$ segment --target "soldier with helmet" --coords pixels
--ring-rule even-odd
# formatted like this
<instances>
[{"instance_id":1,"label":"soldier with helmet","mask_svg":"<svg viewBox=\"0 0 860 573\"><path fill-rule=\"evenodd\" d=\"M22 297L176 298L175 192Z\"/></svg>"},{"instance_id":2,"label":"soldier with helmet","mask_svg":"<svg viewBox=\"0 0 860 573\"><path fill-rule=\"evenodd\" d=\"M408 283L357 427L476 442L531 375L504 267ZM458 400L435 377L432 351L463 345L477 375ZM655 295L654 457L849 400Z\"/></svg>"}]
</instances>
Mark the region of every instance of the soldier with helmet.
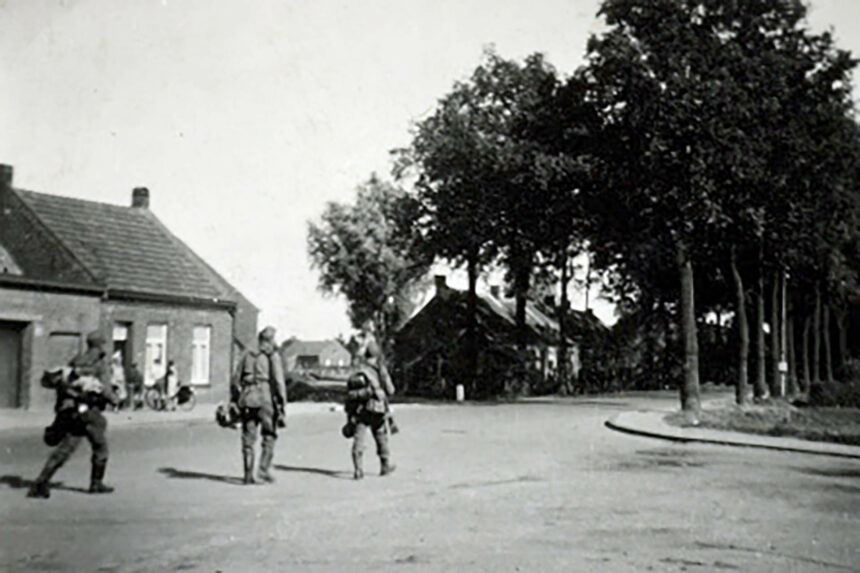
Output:
<instances>
[{"instance_id":1,"label":"soldier with helmet","mask_svg":"<svg viewBox=\"0 0 860 573\"><path fill-rule=\"evenodd\" d=\"M113 488L103 483L109 453L106 433L107 421L102 413L108 404L117 405L119 401L110 385L110 371L104 347L106 339L96 330L87 336L87 349L75 357L69 364L71 371L66 379L62 379L56 384L57 398L55 408L56 416L52 425L45 429L45 443L56 446L28 493L29 497L46 498L50 496L49 483L52 476L71 456L85 437L92 448L90 494L112 493Z\"/></svg>"},{"instance_id":2,"label":"soldier with helmet","mask_svg":"<svg viewBox=\"0 0 860 573\"><path fill-rule=\"evenodd\" d=\"M359 480L364 477L363 456L367 430L373 435L380 461L380 475L388 475L397 468L392 462L388 440L389 432L388 417L389 413L388 398L395 392L389 376L381 376L380 350L377 344L371 340L364 347L359 357L363 362L358 371L350 377L347 383L347 399L345 405L348 420L343 432L345 436L353 438L352 457L354 468L354 479Z\"/></svg>"},{"instance_id":3,"label":"soldier with helmet","mask_svg":"<svg viewBox=\"0 0 860 573\"><path fill-rule=\"evenodd\" d=\"M280 356L276 351L275 338L276 330L272 327L266 327L259 334L258 339L259 347L257 351L250 351L243 356L239 371L231 389L231 399L239 410L242 429L241 442L245 485L258 483L254 476L255 448L258 432L262 432L262 446L259 464L259 478L263 481L271 483L274 479L270 472L277 435L277 428L285 426L284 409L286 402L286 393L283 366Z\"/></svg>"}]
</instances>

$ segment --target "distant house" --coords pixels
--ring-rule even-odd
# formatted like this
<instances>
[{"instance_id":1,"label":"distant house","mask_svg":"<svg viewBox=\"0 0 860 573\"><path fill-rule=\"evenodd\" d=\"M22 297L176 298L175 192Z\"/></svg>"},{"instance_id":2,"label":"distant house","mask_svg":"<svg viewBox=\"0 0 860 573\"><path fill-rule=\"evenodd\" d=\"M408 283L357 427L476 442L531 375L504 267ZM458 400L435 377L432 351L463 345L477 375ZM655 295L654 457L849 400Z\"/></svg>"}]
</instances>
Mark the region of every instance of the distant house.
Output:
<instances>
[{"instance_id":1,"label":"distant house","mask_svg":"<svg viewBox=\"0 0 860 573\"><path fill-rule=\"evenodd\" d=\"M106 336L109 354L126 367L135 361L149 385L164 374L169 359L175 362L180 380L197 386L200 399L214 401L226 397L232 361L255 342L258 309L161 223L149 208L150 192L144 188L134 188L129 207L27 191L13 187L13 168L0 164L0 408L50 409L55 397L38 383L43 370L64 364L85 346L86 335L97 328Z\"/></svg>"},{"instance_id":2,"label":"distant house","mask_svg":"<svg viewBox=\"0 0 860 573\"><path fill-rule=\"evenodd\" d=\"M436 276L436 292L432 299L401 327L395 335L394 368L397 374L397 381L408 393L437 394L446 393L455 379L479 394L493 392L488 388L473 387L481 382L463 379L467 361L466 340L467 293L447 287L444 276ZM517 363L515 301L501 297L496 287L488 293L478 293L477 308L478 379L493 385ZM550 380L558 370L558 347L561 340L558 323L540 306L529 300L526 307L526 347L530 356L532 372ZM568 371L575 377L580 369L579 346L575 337L568 337Z\"/></svg>"},{"instance_id":3,"label":"distant house","mask_svg":"<svg viewBox=\"0 0 860 573\"><path fill-rule=\"evenodd\" d=\"M310 372L321 373L325 371L335 371L341 369L348 369L351 365L351 354L338 340L304 341L295 339L284 343L281 349L281 354L287 371L306 373Z\"/></svg>"}]
</instances>

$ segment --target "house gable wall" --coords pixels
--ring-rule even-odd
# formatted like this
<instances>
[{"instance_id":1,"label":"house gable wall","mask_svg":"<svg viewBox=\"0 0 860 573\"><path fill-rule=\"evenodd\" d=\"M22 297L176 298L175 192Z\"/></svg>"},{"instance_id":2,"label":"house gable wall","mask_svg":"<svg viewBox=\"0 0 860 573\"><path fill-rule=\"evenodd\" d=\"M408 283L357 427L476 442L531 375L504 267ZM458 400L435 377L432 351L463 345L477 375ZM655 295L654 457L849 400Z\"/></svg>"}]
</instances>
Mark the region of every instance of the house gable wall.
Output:
<instances>
[{"instance_id":1,"label":"house gable wall","mask_svg":"<svg viewBox=\"0 0 860 573\"><path fill-rule=\"evenodd\" d=\"M21 269L24 277L76 284L95 284L93 278L84 268L51 234L47 229L13 191L0 186L0 242Z\"/></svg>"}]
</instances>

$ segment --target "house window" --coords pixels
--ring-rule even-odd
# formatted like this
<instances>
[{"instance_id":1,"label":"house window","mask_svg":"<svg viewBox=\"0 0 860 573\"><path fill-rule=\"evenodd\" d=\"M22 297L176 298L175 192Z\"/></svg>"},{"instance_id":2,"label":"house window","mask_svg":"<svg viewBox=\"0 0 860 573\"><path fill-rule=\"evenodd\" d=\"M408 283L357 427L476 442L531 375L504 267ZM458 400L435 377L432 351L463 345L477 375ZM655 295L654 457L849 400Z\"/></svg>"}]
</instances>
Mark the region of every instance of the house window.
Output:
<instances>
[{"instance_id":1,"label":"house window","mask_svg":"<svg viewBox=\"0 0 860 573\"><path fill-rule=\"evenodd\" d=\"M193 331L192 348L192 367L191 384L210 384L210 359L211 337L211 326L196 326Z\"/></svg>"},{"instance_id":2,"label":"house window","mask_svg":"<svg viewBox=\"0 0 860 573\"><path fill-rule=\"evenodd\" d=\"M149 324L146 330L146 343L144 380L146 385L153 385L155 381L164 376L166 369L167 359L166 355L167 349L167 344L168 328L166 324Z\"/></svg>"}]
</instances>

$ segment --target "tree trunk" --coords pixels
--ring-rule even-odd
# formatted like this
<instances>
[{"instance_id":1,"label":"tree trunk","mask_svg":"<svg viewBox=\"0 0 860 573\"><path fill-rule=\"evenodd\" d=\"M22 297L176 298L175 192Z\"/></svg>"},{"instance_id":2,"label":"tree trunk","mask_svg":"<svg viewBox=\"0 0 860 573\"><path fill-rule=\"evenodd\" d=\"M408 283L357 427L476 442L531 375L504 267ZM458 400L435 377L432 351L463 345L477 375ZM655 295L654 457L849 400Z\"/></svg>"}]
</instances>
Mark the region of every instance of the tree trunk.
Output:
<instances>
[{"instance_id":1,"label":"tree trunk","mask_svg":"<svg viewBox=\"0 0 860 573\"><path fill-rule=\"evenodd\" d=\"M591 276L591 256L590 251L587 255L587 267L585 281L584 311L587 313L589 310L589 303Z\"/></svg>"},{"instance_id":2,"label":"tree trunk","mask_svg":"<svg viewBox=\"0 0 860 573\"><path fill-rule=\"evenodd\" d=\"M793 314L789 313L787 320L787 361L789 370L787 374L788 392L790 396L796 396L799 392L797 370L797 364L795 348L795 327L794 329L795 320Z\"/></svg>"},{"instance_id":3,"label":"tree trunk","mask_svg":"<svg viewBox=\"0 0 860 573\"><path fill-rule=\"evenodd\" d=\"M742 278L736 264L735 250L732 247L731 258L731 269L735 284L736 290L736 311L739 335L738 374L738 378L736 388L736 400L737 404L742 405L747 403L748 385L749 330L746 308L745 295Z\"/></svg>"},{"instance_id":4,"label":"tree trunk","mask_svg":"<svg viewBox=\"0 0 860 573\"><path fill-rule=\"evenodd\" d=\"M515 304L515 314L517 337L517 345L521 351L525 351L528 343L526 316L527 294L519 287L517 290Z\"/></svg>"},{"instance_id":5,"label":"tree trunk","mask_svg":"<svg viewBox=\"0 0 860 573\"><path fill-rule=\"evenodd\" d=\"M802 365L803 369L802 390L805 393L809 391L811 381L810 374L809 345L809 334L812 322L811 316L806 315L803 322L802 341L801 349L802 353Z\"/></svg>"},{"instance_id":6,"label":"tree trunk","mask_svg":"<svg viewBox=\"0 0 860 573\"><path fill-rule=\"evenodd\" d=\"M815 303L813 315L813 324L812 328L813 340L812 365L812 382L816 382L820 381L820 367L821 327L821 299L820 286L816 281L815 290Z\"/></svg>"},{"instance_id":7,"label":"tree trunk","mask_svg":"<svg viewBox=\"0 0 860 573\"><path fill-rule=\"evenodd\" d=\"M765 321L764 284L761 263L759 263L759 273L757 281L756 298L756 332L755 336L756 344L756 377L754 383L754 394L755 398L760 400L767 399L770 395L766 379L765 339L763 326Z\"/></svg>"},{"instance_id":8,"label":"tree trunk","mask_svg":"<svg viewBox=\"0 0 860 573\"><path fill-rule=\"evenodd\" d=\"M698 350L696 326L694 287L694 273L691 259L683 244L679 244L676 256L680 274L681 290L681 301L680 318L681 328L684 345L684 378L681 388L681 397L682 409L686 414L689 423L698 424L700 411L699 373L698 362Z\"/></svg>"},{"instance_id":9,"label":"tree trunk","mask_svg":"<svg viewBox=\"0 0 860 573\"><path fill-rule=\"evenodd\" d=\"M560 304L557 313L557 318L559 326L559 340L557 361L558 361L559 392L563 395L572 394L572 387L568 378L568 355L567 338L566 317L568 305L568 295L567 290L570 279L568 272L568 257L566 251L561 257L561 278L560 282L561 294Z\"/></svg>"},{"instance_id":10,"label":"tree trunk","mask_svg":"<svg viewBox=\"0 0 860 573\"><path fill-rule=\"evenodd\" d=\"M779 359L780 363L779 374L779 383L781 395L786 396L789 371L789 361L787 357L788 334L787 299L787 273L783 271L779 273L780 285L780 348Z\"/></svg>"},{"instance_id":11,"label":"tree trunk","mask_svg":"<svg viewBox=\"0 0 860 573\"><path fill-rule=\"evenodd\" d=\"M838 341L839 360L838 363L840 375L845 377L845 370L848 361L847 338L847 326L846 324L848 316L847 310L843 306L836 314L836 322Z\"/></svg>"},{"instance_id":12,"label":"tree trunk","mask_svg":"<svg viewBox=\"0 0 860 573\"><path fill-rule=\"evenodd\" d=\"M528 338L528 329L526 319L526 309L532 264L531 256L516 249L512 254L513 285L515 294L516 343L521 352L525 352L527 348Z\"/></svg>"},{"instance_id":13,"label":"tree trunk","mask_svg":"<svg viewBox=\"0 0 860 573\"><path fill-rule=\"evenodd\" d=\"M477 297L476 290L479 268L478 270L477 253L469 257L467 265L468 280L466 340L467 350L467 377L468 375L467 387L470 388L470 393L473 397L477 388L478 364L477 319Z\"/></svg>"},{"instance_id":14,"label":"tree trunk","mask_svg":"<svg viewBox=\"0 0 860 573\"><path fill-rule=\"evenodd\" d=\"M779 301L780 283L778 271L774 271L772 277L770 334L771 344L771 395L781 398L782 394L779 383L780 377L779 367L780 347L780 329L779 310L780 306Z\"/></svg>"},{"instance_id":15,"label":"tree trunk","mask_svg":"<svg viewBox=\"0 0 860 573\"><path fill-rule=\"evenodd\" d=\"M830 334L830 310L829 299L823 305L823 314L822 329L824 352L824 360L825 374L827 382L831 383L834 381L832 363L831 339Z\"/></svg>"}]
</instances>

